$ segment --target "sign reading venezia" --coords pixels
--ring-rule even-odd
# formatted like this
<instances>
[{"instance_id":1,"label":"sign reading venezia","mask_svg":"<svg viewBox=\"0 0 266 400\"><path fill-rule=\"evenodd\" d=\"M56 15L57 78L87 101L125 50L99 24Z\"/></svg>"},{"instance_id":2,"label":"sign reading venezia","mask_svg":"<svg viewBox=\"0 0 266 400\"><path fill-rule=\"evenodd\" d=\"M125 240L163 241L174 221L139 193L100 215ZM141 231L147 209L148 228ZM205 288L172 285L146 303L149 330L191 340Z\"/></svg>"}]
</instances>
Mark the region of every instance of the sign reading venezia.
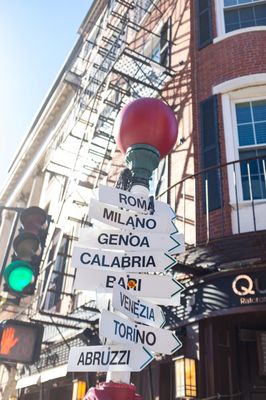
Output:
<instances>
[{"instance_id":1,"label":"sign reading venezia","mask_svg":"<svg viewBox=\"0 0 266 400\"><path fill-rule=\"evenodd\" d=\"M114 309L119 311L130 318L138 322L144 323L148 325L158 327L162 327L165 323L165 319L164 314L161 308L154 304L139 298L130 293L119 285L115 284L113 291L112 304Z\"/></svg>"}]
</instances>

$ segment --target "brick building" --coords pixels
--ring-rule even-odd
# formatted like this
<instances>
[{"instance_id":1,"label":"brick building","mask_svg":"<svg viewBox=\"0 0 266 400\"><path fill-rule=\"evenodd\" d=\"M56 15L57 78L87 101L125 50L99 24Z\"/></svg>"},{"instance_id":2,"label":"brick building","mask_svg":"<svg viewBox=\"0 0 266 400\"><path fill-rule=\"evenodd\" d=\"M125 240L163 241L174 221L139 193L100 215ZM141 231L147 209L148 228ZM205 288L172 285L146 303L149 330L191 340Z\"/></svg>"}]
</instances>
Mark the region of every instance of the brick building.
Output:
<instances>
[{"instance_id":1,"label":"brick building","mask_svg":"<svg viewBox=\"0 0 266 400\"><path fill-rule=\"evenodd\" d=\"M46 210L52 218L41 271L34 296L23 298L17 307L6 302L2 307L1 319L14 317L44 324L45 331L40 362L17 369L17 395L19 399L77 399L74 380L83 380L90 386L105 377L99 374L66 373L69 347L95 343L99 314L88 292L73 289L75 270L71 264L72 251L81 227L90 223L86 218L88 203L93 190L101 183L113 186L124 164L123 158L116 148L113 136L113 125L119 110L132 99L143 97L158 97L173 109L179 124L178 140L172 153L160 163L155 177L157 198L170 204L176 213L178 230L185 235L186 251L178 257L173 273L185 286L180 305L164 308L168 326L175 331L184 345L174 356L158 356L152 364L139 374L132 374L132 379L144 398L167 400L175 398L264 400L266 392L266 360L265 356L266 324L266 280L265 276L266 232L266 72L266 3L262 0L122 0L108 1L94 1L79 30L80 37L43 104L12 166L7 180L0 193L1 202L4 206L0 240L1 258L5 258L6 244L16 216L12 207L24 208L36 204ZM3 370L9 387L15 375ZM2 398L7 399L7 386L2 386ZM186 377L182 369L185 364L190 375Z\"/></svg>"}]
</instances>

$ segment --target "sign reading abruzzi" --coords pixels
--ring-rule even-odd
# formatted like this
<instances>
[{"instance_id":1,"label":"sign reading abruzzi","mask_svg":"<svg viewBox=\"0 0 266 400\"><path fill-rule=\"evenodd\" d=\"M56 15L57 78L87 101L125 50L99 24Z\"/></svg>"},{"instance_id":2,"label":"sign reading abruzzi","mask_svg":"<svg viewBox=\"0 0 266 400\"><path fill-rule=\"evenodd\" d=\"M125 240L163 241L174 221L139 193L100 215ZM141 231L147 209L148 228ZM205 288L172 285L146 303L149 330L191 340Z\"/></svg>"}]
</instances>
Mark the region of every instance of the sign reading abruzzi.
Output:
<instances>
[{"instance_id":1,"label":"sign reading abruzzi","mask_svg":"<svg viewBox=\"0 0 266 400\"><path fill-rule=\"evenodd\" d=\"M105 371L140 371L154 359L154 357L144 346L113 345L109 346L89 346L75 347L70 349L68 365L68 371L85 372L94 371L98 372Z\"/></svg>"},{"instance_id":2,"label":"sign reading abruzzi","mask_svg":"<svg viewBox=\"0 0 266 400\"><path fill-rule=\"evenodd\" d=\"M112 307L114 312L107 310L102 311L100 320L99 335L113 342L108 346L91 346L71 349L69 359L68 371L139 371L151 362L154 357L152 353L172 354L181 347L181 342L171 330L160 328L166 323L162 308L155 304L179 304L183 286L170 275L155 274L169 271L176 263L174 255L184 251L184 238L177 230L173 220L175 216L171 208L166 204L155 200L151 203L150 199L117 189L100 185L98 192L99 200L91 199L88 213L93 223L93 227L81 230L80 239L73 252L72 265L77 269L74 287L81 290L96 291L99 287L106 293L112 293ZM115 311L122 313L126 318L119 317Z\"/></svg>"}]
</instances>

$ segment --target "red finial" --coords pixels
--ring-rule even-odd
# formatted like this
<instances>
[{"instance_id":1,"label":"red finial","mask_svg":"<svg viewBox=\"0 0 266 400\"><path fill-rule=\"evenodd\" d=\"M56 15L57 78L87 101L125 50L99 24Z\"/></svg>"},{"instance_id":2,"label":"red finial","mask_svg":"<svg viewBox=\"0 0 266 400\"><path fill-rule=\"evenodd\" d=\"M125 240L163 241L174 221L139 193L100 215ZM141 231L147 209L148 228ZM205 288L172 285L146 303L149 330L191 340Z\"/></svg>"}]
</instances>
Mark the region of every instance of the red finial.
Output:
<instances>
[{"instance_id":1,"label":"red finial","mask_svg":"<svg viewBox=\"0 0 266 400\"><path fill-rule=\"evenodd\" d=\"M124 155L128 148L135 144L147 144L156 148L160 153L160 158L162 158L169 154L176 142L178 130L177 121L173 112L170 107L158 99L150 98L141 98L131 102L120 111L116 120L114 130L117 146Z\"/></svg>"}]
</instances>

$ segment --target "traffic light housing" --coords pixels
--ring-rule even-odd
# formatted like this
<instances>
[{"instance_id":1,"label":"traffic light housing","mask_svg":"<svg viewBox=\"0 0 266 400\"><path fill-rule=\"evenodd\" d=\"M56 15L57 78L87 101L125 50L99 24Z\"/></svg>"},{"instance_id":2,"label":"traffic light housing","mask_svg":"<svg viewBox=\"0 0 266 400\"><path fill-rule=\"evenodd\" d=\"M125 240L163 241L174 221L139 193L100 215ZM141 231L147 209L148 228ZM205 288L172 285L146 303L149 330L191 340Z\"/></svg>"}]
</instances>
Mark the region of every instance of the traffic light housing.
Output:
<instances>
[{"instance_id":1,"label":"traffic light housing","mask_svg":"<svg viewBox=\"0 0 266 400\"><path fill-rule=\"evenodd\" d=\"M30 323L17 320L7 320L0 323L0 362L13 363L32 364L39 359L44 328L41 324Z\"/></svg>"},{"instance_id":2,"label":"traffic light housing","mask_svg":"<svg viewBox=\"0 0 266 400\"><path fill-rule=\"evenodd\" d=\"M21 228L18 235L14 238L13 243L14 254L11 256L12 261L5 267L4 274L5 285L4 289L16 296L20 297L30 295L34 293L36 281L39 271L39 266L41 262L47 234L47 223L48 217L46 212L42 209L36 206L32 206L23 210L20 215Z\"/></svg>"}]
</instances>

